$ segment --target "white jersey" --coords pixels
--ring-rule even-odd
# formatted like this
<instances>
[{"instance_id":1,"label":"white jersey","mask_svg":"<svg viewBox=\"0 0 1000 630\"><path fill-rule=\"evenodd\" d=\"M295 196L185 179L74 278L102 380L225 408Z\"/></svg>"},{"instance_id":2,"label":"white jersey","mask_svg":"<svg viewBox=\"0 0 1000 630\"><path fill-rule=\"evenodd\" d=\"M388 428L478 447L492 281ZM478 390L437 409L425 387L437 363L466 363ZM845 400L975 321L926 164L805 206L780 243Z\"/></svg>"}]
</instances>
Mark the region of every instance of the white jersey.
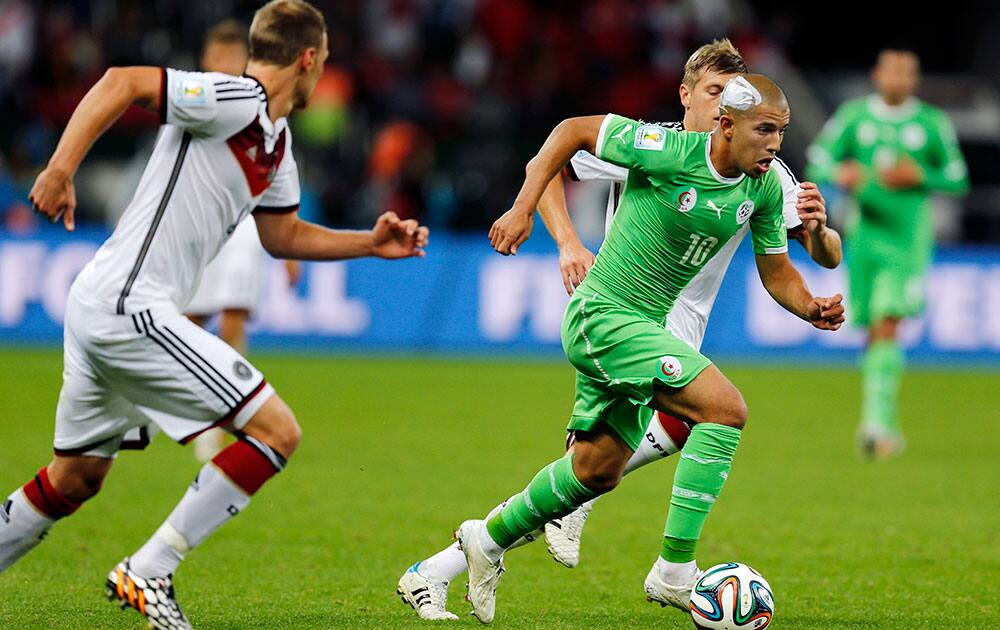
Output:
<instances>
[{"instance_id":1,"label":"white jersey","mask_svg":"<svg viewBox=\"0 0 1000 630\"><path fill-rule=\"evenodd\" d=\"M296 164L291 152L291 135L284 117L272 123L267 113L267 95L261 83L249 76L237 77L219 73L195 73L164 68L161 83L161 128L152 154L133 197L113 233L74 282L72 295L91 307L122 315L167 306L182 311L195 291L206 265L212 260L243 218L254 211L289 212L298 209L300 191Z\"/></svg>"},{"instance_id":2,"label":"white jersey","mask_svg":"<svg viewBox=\"0 0 1000 630\"><path fill-rule=\"evenodd\" d=\"M681 339L696 349L700 349L703 340L711 310L729 265L739 245L750 229L748 222L708 261L681 292L667 317L666 326ZM587 151L578 151L572 158L569 165L572 177L579 180L604 180L612 183L607 206L606 230L610 227L628 176L628 170L619 166L605 162ZM798 182L787 165L776 157L774 161L781 182L783 194L783 215L790 237L794 237L803 230L796 207L797 198L801 189ZM675 131L683 131L683 122L661 124Z\"/></svg>"}]
</instances>

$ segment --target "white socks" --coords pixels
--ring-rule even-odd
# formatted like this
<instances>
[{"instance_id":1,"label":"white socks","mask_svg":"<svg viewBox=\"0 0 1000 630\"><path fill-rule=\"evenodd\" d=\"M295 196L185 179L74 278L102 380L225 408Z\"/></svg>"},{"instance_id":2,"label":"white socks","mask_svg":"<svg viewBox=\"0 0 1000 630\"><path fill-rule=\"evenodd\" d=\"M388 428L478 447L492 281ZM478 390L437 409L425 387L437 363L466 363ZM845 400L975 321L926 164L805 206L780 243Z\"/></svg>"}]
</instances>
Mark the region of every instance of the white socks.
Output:
<instances>
[{"instance_id":1,"label":"white socks","mask_svg":"<svg viewBox=\"0 0 1000 630\"><path fill-rule=\"evenodd\" d=\"M55 520L42 514L26 499L23 490L19 488L0 503L0 574L40 542Z\"/></svg>"},{"instance_id":2,"label":"white socks","mask_svg":"<svg viewBox=\"0 0 1000 630\"><path fill-rule=\"evenodd\" d=\"M148 542L139 549L130 559L130 568L140 576L149 577L165 576L172 574L186 553L195 547L222 525L245 508L250 503L250 497L218 470L213 463L208 463L202 469L181 500L167 519Z\"/></svg>"},{"instance_id":3,"label":"white socks","mask_svg":"<svg viewBox=\"0 0 1000 630\"><path fill-rule=\"evenodd\" d=\"M675 563L669 562L661 557L658 557L656 561L655 566L662 580L672 586L678 586L685 585L698 571L697 565L695 560L684 563Z\"/></svg>"},{"instance_id":4,"label":"white socks","mask_svg":"<svg viewBox=\"0 0 1000 630\"><path fill-rule=\"evenodd\" d=\"M430 578L440 581L450 582L467 570L467 564L464 554L456 541L441 551L419 563L418 569L420 573Z\"/></svg>"},{"instance_id":5,"label":"white socks","mask_svg":"<svg viewBox=\"0 0 1000 630\"><path fill-rule=\"evenodd\" d=\"M680 449L665 431L658 418L658 414L654 412L640 445L628 461L624 470L625 475L643 466L672 454L677 453Z\"/></svg>"}]
</instances>

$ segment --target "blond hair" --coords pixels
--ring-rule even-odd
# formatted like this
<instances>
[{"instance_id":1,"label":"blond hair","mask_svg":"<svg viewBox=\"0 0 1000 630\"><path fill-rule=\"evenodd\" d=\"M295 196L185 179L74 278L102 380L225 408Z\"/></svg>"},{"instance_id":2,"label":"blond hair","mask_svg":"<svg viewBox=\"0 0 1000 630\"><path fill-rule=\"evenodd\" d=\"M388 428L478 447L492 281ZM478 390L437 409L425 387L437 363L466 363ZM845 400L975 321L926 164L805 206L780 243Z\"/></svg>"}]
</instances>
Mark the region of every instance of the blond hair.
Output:
<instances>
[{"instance_id":1,"label":"blond hair","mask_svg":"<svg viewBox=\"0 0 1000 630\"><path fill-rule=\"evenodd\" d=\"M286 66L295 62L304 50L311 47L320 48L326 28L325 20L321 12L304 0L273 0L256 11L250 30L250 59L257 61L282 66Z\"/></svg>"},{"instance_id":2,"label":"blond hair","mask_svg":"<svg viewBox=\"0 0 1000 630\"><path fill-rule=\"evenodd\" d=\"M744 74L748 72L746 64L739 52L727 37L710 42L700 47L690 56L685 65L682 83L692 89L704 72L710 70L723 74L730 74L735 73Z\"/></svg>"}]
</instances>

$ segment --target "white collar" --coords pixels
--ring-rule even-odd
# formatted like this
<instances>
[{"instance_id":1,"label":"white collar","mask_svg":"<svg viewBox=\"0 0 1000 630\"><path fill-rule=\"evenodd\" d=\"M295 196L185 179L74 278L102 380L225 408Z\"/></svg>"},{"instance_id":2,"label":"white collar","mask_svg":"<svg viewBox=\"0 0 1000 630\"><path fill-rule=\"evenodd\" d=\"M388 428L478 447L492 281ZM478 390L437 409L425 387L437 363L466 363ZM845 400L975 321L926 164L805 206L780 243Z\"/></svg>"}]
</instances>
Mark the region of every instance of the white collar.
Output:
<instances>
[{"instance_id":1,"label":"white collar","mask_svg":"<svg viewBox=\"0 0 1000 630\"><path fill-rule=\"evenodd\" d=\"M710 153L712 140L714 133L710 133L705 144L705 160L710 171L713 176L719 183L726 184L737 184L746 176L743 172L738 177L730 178L722 176L716 169L711 159Z\"/></svg>"},{"instance_id":2,"label":"white collar","mask_svg":"<svg viewBox=\"0 0 1000 630\"><path fill-rule=\"evenodd\" d=\"M919 102L917 98L910 96L905 101L900 104L895 106L887 104L879 94L873 94L868 97L867 102L868 107L871 113L877 118L888 121L897 121L904 120L914 115L917 111Z\"/></svg>"}]
</instances>

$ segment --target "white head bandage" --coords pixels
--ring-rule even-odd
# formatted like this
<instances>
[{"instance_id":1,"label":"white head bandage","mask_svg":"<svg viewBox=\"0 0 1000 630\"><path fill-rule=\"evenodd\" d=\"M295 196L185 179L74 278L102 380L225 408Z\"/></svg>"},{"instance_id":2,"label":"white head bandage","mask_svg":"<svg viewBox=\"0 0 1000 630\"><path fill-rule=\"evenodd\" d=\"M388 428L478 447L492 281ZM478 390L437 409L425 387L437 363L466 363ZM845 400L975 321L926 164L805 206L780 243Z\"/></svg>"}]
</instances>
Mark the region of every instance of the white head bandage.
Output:
<instances>
[{"instance_id":1,"label":"white head bandage","mask_svg":"<svg viewBox=\"0 0 1000 630\"><path fill-rule=\"evenodd\" d=\"M722 93L720 100L720 107L725 110L732 109L736 109L742 111L746 111L763 102L762 94L748 81L744 77L740 76L729 81L726 85Z\"/></svg>"}]
</instances>

